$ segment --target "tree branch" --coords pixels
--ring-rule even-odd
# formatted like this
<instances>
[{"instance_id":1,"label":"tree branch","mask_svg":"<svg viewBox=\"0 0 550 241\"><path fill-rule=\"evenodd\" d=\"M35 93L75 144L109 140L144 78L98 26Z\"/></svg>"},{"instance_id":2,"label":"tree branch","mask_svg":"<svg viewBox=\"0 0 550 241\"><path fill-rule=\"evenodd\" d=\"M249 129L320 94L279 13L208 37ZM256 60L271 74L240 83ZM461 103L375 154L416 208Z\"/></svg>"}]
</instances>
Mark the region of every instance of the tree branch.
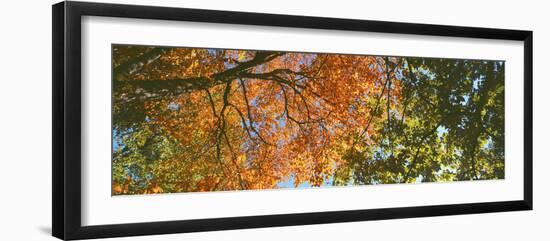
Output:
<instances>
[{"instance_id":1,"label":"tree branch","mask_svg":"<svg viewBox=\"0 0 550 241\"><path fill-rule=\"evenodd\" d=\"M140 70L145 66L157 60L160 56L172 48L164 48L158 47L151 50L116 67L113 71L113 76L115 79L115 81L122 81L130 75Z\"/></svg>"},{"instance_id":2,"label":"tree branch","mask_svg":"<svg viewBox=\"0 0 550 241\"><path fill-rule=\"evenodd\" d=\"M268 145L273 146L275 146L274 145L266 141L262 136L256 129L253 124L254 122L252 116L248 98L247 93L246 85L244 81L245 80L239 79L242 88L244 100L245 100L247 110L247 114L249 122L249 125L254 133L255 133L262 142Z\"/></svg>"}]
</instances>

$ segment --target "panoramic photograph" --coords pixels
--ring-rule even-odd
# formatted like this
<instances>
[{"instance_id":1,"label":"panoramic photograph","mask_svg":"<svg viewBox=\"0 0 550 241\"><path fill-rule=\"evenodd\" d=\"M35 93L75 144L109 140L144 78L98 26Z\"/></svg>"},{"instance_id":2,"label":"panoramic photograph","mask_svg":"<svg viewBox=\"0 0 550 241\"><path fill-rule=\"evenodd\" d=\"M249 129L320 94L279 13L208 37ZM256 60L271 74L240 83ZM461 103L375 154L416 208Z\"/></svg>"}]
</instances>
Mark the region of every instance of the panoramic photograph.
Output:
<instances>
[{"instance_id":1,"label":"panoramic photograph","mask_svg":"<svg viewBox=\"0 0 550 241\"><path fill-rule=\"evenodd\" d=\"M505 61L496 60L460 59L409 56L359 55L355 54L301 52L112 44L112 130L111 195L125 195L252 190L345 187L365 185L469 181L505 179L504 123L504 87Z\"/></svg>"}]
</instances>

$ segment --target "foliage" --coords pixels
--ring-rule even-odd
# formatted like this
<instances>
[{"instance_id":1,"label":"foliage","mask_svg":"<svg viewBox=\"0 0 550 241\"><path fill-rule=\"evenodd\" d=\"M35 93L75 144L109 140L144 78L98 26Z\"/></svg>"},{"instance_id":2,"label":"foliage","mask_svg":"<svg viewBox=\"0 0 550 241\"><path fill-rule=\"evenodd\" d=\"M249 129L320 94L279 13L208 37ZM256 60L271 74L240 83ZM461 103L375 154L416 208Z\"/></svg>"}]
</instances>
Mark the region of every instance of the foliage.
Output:
<instances>
[{"instance_id":1,"label":"foliage","mask_svg":"<svg viewBox=\"0 0 550 241\"><path fill-rule=\"evenodd\" d=\"M308 53L187 48L167 48L113 45L113 194L131 194L277 188L291 182L295 186L346 185L496 179L504 178L504 61L494 61Z\"/></svg>"}]
</instances>

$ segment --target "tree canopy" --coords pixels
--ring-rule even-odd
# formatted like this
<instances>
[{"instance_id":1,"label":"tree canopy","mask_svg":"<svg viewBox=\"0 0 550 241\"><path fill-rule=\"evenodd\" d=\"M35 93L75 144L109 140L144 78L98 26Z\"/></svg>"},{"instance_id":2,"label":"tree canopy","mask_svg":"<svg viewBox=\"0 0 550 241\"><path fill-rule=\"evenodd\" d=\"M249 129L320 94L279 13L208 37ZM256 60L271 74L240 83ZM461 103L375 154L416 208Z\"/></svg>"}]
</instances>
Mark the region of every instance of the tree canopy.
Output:
<instances>
[{"instance_id":1,"label":"tree canopy","mask_svg":"<svg viewBox=\"0 0 550 241\"><path fill-rule=\"evenodd\" d=\"M504 61L288 52L193 48L175 48L125 45L112 45L113 89L113 128L112 191L114 195L181 192L264 189L305 186L343 186L371 184L454 181L504 178Z\"/></svg>"}]
</instances>

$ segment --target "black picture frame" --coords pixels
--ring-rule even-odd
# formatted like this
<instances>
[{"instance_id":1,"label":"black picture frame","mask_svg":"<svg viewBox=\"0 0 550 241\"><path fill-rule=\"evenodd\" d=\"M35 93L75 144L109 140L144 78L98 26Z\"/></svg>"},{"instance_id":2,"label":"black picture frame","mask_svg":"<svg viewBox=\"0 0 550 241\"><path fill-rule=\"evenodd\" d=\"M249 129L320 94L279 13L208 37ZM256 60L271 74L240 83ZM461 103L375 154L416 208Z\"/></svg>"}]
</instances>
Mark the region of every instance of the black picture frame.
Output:
<instances>
[{"instance_id":1,"label":"black picture frame","mask_svg":"<svg viewBox=\"0 0 550 241\"><path fill-rule=\"evenodd\" d=\"M532 79L533 54L532 31L511 30L405 23L283 15L160 7L80 2L61 2L53 5L53 42L52 47L53 77L53 124L52 128L53 156L52 235L61 239L80 239L159 234L283 226L420 217L526 210L532 210L532 118L533 114ZM81 16L95 16L184 21L306 28L334 30L364 31L369 32L492 39L523 41L524 46L524 187L523 199L510 201L377 209L272 215L155 222L141 222L136 219L136 223L92 226L81 226L81 219L81 130L81 20Z\"/></svg>"}]
</instances>

